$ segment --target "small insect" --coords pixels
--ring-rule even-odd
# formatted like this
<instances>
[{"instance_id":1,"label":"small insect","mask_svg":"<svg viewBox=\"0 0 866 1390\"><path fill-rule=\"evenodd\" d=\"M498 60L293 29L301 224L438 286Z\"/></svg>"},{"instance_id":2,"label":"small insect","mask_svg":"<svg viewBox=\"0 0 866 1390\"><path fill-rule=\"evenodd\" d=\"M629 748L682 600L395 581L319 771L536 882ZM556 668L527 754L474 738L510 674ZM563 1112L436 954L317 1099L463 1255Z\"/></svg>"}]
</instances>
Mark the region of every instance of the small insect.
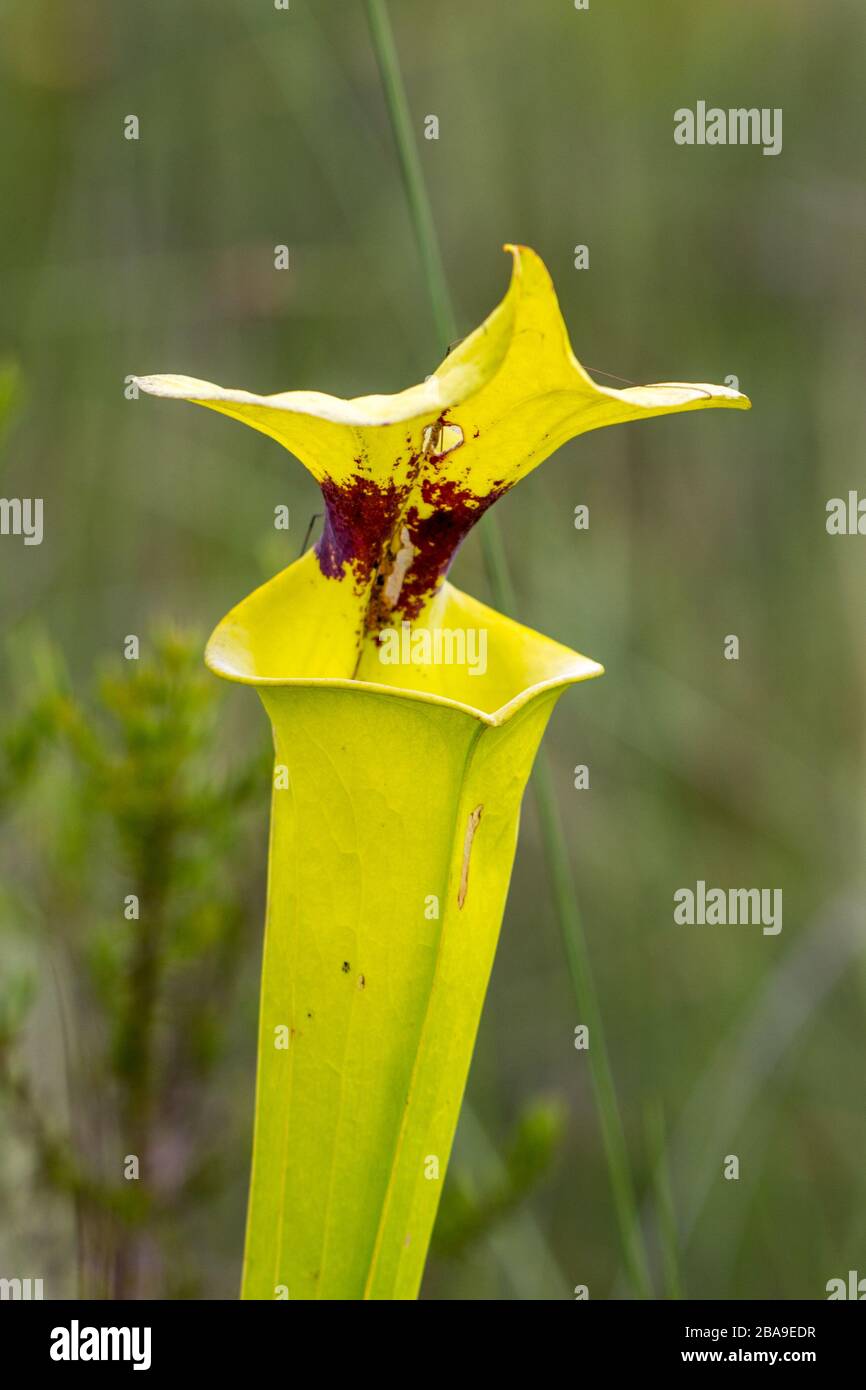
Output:
<instances>
[{"instance_id":1,"label":"small insect","mask_svg":"<svg viewBox=\"0 0 866 1390\"><path fill-rule=\"evenodd\" d=\"M441 418L424 428L422 440L422 451L425 457L435 462L440 461L464 442L464 436L461 427L449 421Z\"/></svg>"}]
</instances>

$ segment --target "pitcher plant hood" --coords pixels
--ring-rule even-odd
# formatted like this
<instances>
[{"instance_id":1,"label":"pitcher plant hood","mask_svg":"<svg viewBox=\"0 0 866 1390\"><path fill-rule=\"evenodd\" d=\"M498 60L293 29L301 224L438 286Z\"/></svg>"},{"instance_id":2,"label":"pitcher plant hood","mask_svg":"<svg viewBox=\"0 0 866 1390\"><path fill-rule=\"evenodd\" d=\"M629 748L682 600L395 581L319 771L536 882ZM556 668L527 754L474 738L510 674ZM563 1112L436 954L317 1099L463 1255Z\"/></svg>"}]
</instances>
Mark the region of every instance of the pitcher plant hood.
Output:
<instances>
[{"instance_id":1,"label":"pitcher plant hood","mask_svg":"<svg viewBox=\"0 0 866 1390\"><path fill-rule=\"evenodd\" d=\"M426 381L394 395L371 395L345 400L317 392L298 391L262 396L182 376L164 375L135 378L143 392L206 406L243 422L279 441L304 464L321 486L325 510L324 532L315 550L315 572L308 564L303 581L306 600L319 599L339 649L337 663L348 675L364 673L379 630L396 623L421 620L443 582L460 542L489 507L566 441L594 428L656 416L715 407L748 409L748 398L726 386L669 382L615 389L597 384L574 356L549 274L537 254L522 246L510 246L513 272L506 296L486 320L449 354Z\"/></svg>"}]
</instances>

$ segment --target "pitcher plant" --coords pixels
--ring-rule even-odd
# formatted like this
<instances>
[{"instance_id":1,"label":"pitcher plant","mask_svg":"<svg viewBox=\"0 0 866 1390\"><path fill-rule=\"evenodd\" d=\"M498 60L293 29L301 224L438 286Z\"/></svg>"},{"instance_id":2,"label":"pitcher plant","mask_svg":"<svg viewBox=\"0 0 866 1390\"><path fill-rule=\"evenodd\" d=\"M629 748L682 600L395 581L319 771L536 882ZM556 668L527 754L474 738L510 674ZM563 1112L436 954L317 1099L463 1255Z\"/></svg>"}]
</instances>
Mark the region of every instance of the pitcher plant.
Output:
<instances>
[{"instance_id":1,"label":"pitcher plant","mask_svg":"<svg viewBox=\"0 0 866 1390\"><path fill-rule=\"evenodd\" d=\"M422 383L397 394L341 399L309 390L261 396L182 376L138 377L144 392L207 406L277 439L314 475L322 490L325 520L319 544L232 609L211 635L205 659L216 675L255 687L271 720L275 752L253 1150L242 1298L413 1299L418 1293L490 975L515 853L521 799L546 722L565 687L602 673L600 665L494 611L450 585L446 576L458 547L486 509L567 440L600 426L710 407L748 408L748 399L729 387L673 382L614 390L597 384L574 357L548 272L534 251L511 245L512 277L504 300Z\"/></svg>"}]
</instances>

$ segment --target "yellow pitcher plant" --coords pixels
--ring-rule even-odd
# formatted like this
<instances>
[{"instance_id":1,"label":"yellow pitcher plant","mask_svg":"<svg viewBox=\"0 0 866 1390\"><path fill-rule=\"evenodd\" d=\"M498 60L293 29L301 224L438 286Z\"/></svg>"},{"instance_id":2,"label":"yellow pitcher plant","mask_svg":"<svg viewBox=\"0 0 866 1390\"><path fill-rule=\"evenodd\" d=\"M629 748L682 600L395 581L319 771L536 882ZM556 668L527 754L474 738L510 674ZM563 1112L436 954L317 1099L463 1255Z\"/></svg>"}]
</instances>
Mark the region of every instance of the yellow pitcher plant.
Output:
<instances>
[{"instance_id":1,"label":"yellow pitcher plant","mask_svg":"<svg viewBox=\"0 0 866 1390\"><path fill-rule=\"evenodd\" d=\"M600 426L708 407L748 408L748 399L728 387L674 382L618 390L599 386L574 358L549 274L534 251L512 245L512 281L501 304L423 383L397 394L343 399L311 391L261 396L171 374L137 378L143 391L210 407L275 438L305 465L322 487L326 521L318 545L235 607L214 630L205 657L215 674L256 687L272 722L275 754L254 1141L242 1297L256 1299L409 1299L417 1297L495 950L516 846L520 802L547 719L565 687L601 673L598 663L520 625L454 588L445 577L457 548L488 507L567 440Z\"/></svg>"}]
</instances>

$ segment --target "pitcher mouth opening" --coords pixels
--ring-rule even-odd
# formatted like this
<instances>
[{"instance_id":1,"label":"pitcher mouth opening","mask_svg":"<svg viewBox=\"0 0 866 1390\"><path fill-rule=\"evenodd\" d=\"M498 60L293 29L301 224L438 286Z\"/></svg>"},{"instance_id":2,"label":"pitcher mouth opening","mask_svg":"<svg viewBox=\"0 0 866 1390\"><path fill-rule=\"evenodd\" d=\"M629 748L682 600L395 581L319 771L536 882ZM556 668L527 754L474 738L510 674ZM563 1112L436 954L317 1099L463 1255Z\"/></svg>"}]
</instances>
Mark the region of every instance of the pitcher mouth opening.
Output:
<instances>
[{"instance_id":1,"label":"pitcher mouth opening","mask_svg":"<svg viewBox=\"0 0 866 1390\"><path fill-rule=\"evenodd\" d=\"M346 628L332 622L329 599L339 596L339 586L314 583L315 558L310 553L245 598L216 627L207 644L204 660L211 671L222 678L260 688L318 687L366 692L455 708L489 725L501 725L540 694L603 674L601 664L502 615L445 582L418 623L396 622L372 637L353 629L338 647L332 635Z\"/></svg>"}]
</instances>

